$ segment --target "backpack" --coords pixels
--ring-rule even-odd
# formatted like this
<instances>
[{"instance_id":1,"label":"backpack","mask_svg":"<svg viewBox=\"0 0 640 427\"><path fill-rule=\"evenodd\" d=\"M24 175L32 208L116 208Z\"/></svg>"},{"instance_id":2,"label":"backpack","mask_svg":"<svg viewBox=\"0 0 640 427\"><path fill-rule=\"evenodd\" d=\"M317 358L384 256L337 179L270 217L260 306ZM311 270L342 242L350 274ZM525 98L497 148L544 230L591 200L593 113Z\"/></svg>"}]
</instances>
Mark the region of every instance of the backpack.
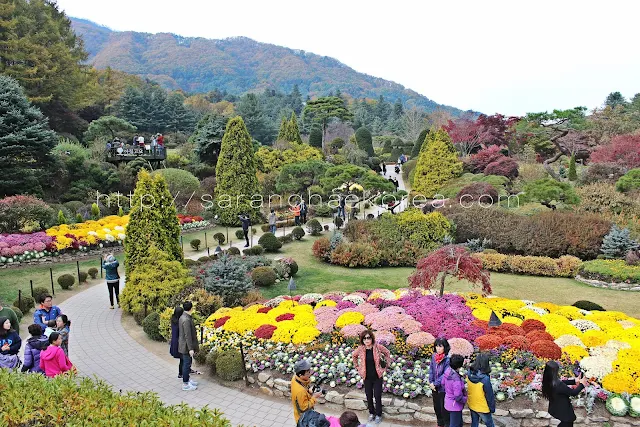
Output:
<instances>
[{"instance_id":1,"label":"backpack","mask_svg":"<svg viewBox=\"0 0 640 427\"><path fill-rule=\"evenodd\" d=\"M297 427L330 427L330 422L326 419L325 415L321 414L314 410L311 409L304 412L299 419Z\"/></svg>"}]
</instances>

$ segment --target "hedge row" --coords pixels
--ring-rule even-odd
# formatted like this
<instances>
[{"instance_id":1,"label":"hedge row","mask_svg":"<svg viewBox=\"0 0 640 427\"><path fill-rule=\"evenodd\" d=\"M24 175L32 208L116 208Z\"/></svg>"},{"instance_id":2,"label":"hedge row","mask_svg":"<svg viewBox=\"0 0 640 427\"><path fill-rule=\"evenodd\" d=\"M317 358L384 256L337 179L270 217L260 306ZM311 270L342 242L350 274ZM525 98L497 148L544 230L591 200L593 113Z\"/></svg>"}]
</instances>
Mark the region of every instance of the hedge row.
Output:
<instances>
[{"instance_id":1,"label":"hedge row","mask_svg":"<svg viewBox=\"0 0 640 427\"><path fill-rule=\"evenodd\" d=\"M507 255L496 253L479 253L474 255L483 261L484 268L490 271L539 276L562 277L574 277L578 274L582 261L575 257L567 255L557 258L530 256L512 255Z\"/></svg>"}]
</instances>

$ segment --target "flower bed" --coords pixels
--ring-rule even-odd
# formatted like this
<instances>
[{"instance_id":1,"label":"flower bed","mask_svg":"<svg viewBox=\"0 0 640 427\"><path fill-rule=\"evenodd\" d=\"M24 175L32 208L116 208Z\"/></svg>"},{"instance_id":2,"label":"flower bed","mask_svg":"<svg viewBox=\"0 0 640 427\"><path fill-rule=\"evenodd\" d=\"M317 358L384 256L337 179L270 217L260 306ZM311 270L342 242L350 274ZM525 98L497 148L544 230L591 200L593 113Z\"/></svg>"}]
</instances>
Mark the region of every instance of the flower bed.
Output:
<instances>
[{"instance_id":1,"label":"flower bed","mask_svg":"<svg viewBox=\"0 0 640 427\"><path fill-rule=\"evenodd\" d=\"M203 228L211 225L211 223L200 216L177 214L177 217L179 221L180 226L182 230L189 230L199 228Z\"/></svg>"},{"instance_id":2,"label":"flower bed","mask_svg":"<svg viewBox=\"0 0 640 427\"><path fill-rule=\"evenodd\" d=\"M539 276L562 277L575 277L579 270L582 263L580 259L572 256L564 256L557 258L498 254L500 253L478 253L474 255L483 261L483 267L488 270L498 272Z\"/></svg>"},{"instance_id":3,"label":"flower bed","mask_svg":"<svg viewBox=\"0 0 640 427\"><path fill-rule=\"evenodd\" d=\"M608 282L620 282L640 284L640 266L635 266L629 265L623 260L594 260L583 263L580 272L581 276L588 279L597 280Z\"/></svg>"},{"instance_id":4,"label":"flower bed","mask_svg":"<svg viewBox=\"0 0 640 427\"><path fill-rule=\"evenodd\" d=\"M311 359L315 379L321 379L331 387L362 387L363 382L351 363L351 353L356 345L358 334L367 327L375 331L377 341L387 346L393 355L384 379L384 391L406 398L430 396L431 390L426 386L435 336L444 336L450 341L451 353L461 354L470 360L478 350L490 351L493 370L492 381L495 390L510 398L520 395L536 398L540 396L541 371L548 358L561 360L564 375L574 376L580 369L592 380L582 404L590 411L597 399L606 399L610 393L639 394L640 388L640 321L619 312L589 312L575 307L499 298L484 298L476 294L462 295L448 294L440 298L422 291L403 289L393 291L381 289L351 293L308 294L293 298L283 296L245 308L221 308L205 321L205 339L213 350L236 346L242 340L247 351L247 368L254 372L270 369L285 375L291 375L295 361L303 357ZM504 323L496 328L487 326L492 310Z\"/></svg>"}]
</instances>

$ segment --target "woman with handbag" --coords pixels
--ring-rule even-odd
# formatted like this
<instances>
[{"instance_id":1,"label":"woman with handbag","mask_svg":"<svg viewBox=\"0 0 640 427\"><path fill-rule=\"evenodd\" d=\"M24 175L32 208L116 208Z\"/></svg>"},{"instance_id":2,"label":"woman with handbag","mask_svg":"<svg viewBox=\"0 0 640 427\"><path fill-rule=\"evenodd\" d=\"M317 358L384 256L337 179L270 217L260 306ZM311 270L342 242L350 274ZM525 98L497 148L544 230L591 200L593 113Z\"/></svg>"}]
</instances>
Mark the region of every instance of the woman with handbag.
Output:
<instances>
[{"instance_id":1,"label":"woman with handbag","mask_svg":"<svg viewBox=\"0 0 640 427\"><path fill-rule=\"evenodd\" d=\"M360 335L360 339L361 345L352 353L353 363L364 382L365 394L366 394L369 413L369 421L373 421L377 424L381 423L382 413L382 393L383 377L390 359L390 353L388 349L382 345L375 343L375 336L373 332L369 330L365 330ZM375 407L374 404L374 396L375 398Z\"/></svg>"}]
</instances>

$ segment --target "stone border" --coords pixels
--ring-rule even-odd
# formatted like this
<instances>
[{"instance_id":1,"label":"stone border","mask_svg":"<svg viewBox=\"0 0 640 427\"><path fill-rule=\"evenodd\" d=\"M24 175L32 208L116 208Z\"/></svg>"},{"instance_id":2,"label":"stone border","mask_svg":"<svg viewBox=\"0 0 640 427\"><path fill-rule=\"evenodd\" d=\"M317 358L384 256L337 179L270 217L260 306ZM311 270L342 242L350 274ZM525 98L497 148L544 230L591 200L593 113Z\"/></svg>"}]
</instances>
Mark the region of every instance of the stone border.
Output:
<instances>
[{"instance_id":1,"label":"stone border","mask_svg":"<svg viewBox=\"0 0 640 427\"><path fill-rule=\"evenodd\" d=\"M620 282L622 283L611 282L611 283L593 279L588 279L578 275L575 278L575 280L593 287L610 289L635 292L636 291L640 291L640 283L632 283Z\"/></svg>"},{"instance_id":2,"label":"stone border","mask_svg":"<svg viewBox=\"0 0 640 427\"><path fill-rule=\"evenodd\" d=\"M50 264L63 263L79 260L83 260L85 258L96 258L101 255L112 252L114 253L118 253L122 252L124 248L122 244L121 245L113 246L95 249L88 251L75 251L72 253L67 253L56 256L48 256L36 259L32 259L21 262L8 263L0 264L0 269L14 269L25 268Z\"/></svg>"},{"instance_id":3,"label":"stone border","mask_svg":"<svg viewBox=\"0 0 640 427\"><path fill-rule=\"evenodd\" d=\"M432 423L438 422L432 405L423 406L406 399L384 393L382 399L384 419L406 422L416 421ZM558 425L559 421L553 418L545 411L528 408L524 409L512 409L506 410L497 408L493 416L494 423L499 427L553 427ZM271 372L266 370L255 374L248 374L248 382L259 388L261 392L269 396L275 396L281 398L291 398L290 380L274 377ZM323 404L329 402L350 410L367 411L366 396L364 392L357 389L344 394L332 390L328 391L325 397L319 399L318 403ZM578 408L576 412L577 418L574 425L578 427L613 422L612 427L640 427L640 419L624 417L587 416L583 408ZM471 424L471 419L469 409L465 408L463 412L463 424Z\"/></svg>"}]
</instances>

